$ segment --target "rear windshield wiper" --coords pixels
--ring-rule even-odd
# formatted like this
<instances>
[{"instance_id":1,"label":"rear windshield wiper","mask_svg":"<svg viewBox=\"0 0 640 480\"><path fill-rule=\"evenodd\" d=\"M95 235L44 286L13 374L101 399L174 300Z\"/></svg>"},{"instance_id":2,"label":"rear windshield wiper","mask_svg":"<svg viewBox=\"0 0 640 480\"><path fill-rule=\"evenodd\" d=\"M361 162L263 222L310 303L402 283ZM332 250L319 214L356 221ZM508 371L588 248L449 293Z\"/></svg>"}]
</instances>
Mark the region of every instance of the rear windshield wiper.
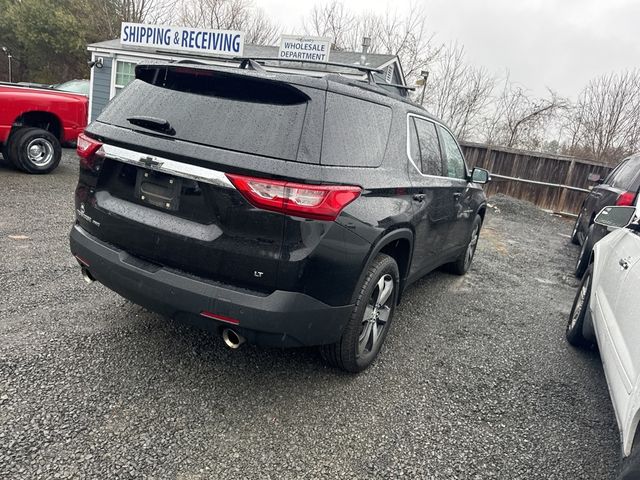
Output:
<instances>
[{"instance_id":1,"label":"rear windshield wiper","mask_svg":"<svg viewBox=\"0 0 640 480\"><path fill-rule=\"evenodd\" d=\"M153 130L170 135L175 135L175 131L167 120L161 118L144 116L136 116L127 118L128 122L134 125Z\"/></svg>"}]
</instances>

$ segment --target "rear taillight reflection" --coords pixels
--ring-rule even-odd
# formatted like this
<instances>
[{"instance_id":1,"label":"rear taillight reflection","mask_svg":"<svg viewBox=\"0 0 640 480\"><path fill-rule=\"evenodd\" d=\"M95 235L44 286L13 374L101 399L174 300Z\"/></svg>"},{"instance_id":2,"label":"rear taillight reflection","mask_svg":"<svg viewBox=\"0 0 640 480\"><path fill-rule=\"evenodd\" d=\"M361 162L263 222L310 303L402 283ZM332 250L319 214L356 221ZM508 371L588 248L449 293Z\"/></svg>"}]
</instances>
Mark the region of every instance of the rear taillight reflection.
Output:
<instances>
[{"instance_id":1,"label":"rear taillight reflection","mask_svg":"<svg viewBox=\"0 0 640 480\"><path fill-rule=\"evenodd\" d=\"M226 174L228 178L250 203L259 208L307 218L333 221L347 205L356 199L361 194L361 188L356 186L310 185L230 174Z\"/></svg>"}]
</instances>

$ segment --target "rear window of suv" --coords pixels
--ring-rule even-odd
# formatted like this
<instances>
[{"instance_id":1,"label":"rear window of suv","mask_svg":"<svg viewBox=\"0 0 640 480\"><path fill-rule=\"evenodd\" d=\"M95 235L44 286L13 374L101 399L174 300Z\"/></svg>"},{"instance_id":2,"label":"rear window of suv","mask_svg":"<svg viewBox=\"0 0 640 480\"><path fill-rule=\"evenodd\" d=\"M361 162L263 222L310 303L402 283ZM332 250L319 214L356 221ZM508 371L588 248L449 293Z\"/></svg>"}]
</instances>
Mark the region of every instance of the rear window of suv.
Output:
<instances>
[{"instance_id":1,"label":"rear window of suv","mask_svg":"<svg viewBox=\"0 0 640 480\"><path fill-rule=\"evenodd\" d=\"M175 131L173 138L240 152L288 160L296 160L309 98L301 89L285 83L212 70L201 70L184 67L175 67L170 69L142 71L143 80L136 79L112 101L99 117L98 121L153 134L159 134L134 125L127 119L135 116L150 117L166 120Z\"/></svg>"}]
</instances>

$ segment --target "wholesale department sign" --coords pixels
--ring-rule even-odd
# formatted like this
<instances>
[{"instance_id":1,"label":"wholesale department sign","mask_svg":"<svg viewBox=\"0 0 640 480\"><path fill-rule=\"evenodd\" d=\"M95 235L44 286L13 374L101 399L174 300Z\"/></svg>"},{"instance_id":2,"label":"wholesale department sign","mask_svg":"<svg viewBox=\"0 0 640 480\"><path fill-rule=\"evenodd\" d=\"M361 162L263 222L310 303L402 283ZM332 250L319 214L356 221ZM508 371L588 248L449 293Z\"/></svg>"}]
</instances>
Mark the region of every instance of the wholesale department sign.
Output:
<instances>
[{"instance_id":1,"label":"wholesale department sign","mask_svg":"<svg viewBox=\"0 0 640 480\"><path fill-rule=\"evenodd\" d=\"M331 45L331 39L322 37L305 37L288 35L281 36L278 58L305 61L309 61L328 62Z\"/></svg>"},{"instance_id":2,"label":"wholesale department sign","mask_svg":"<svg viewBox=\"0 0 640 480\"><path fill-rule=\"evenodd\" d=\"M219 55L242 56L244 44L244 31L211 30L183 27L151 25L131 23L122 23L120 41L122 45L126 45L176 51Z\"/></svg>"}]
</instances>

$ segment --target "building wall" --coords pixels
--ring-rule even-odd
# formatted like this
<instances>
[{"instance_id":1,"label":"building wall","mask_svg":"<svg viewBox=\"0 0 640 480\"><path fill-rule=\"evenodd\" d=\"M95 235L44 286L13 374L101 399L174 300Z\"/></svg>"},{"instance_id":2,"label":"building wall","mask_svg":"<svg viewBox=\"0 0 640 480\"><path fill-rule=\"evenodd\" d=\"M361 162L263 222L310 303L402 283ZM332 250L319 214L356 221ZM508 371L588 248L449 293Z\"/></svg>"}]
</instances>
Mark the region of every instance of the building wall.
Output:
<instances>
[{"instance_id":1,"label":"building wall","mask_svg":"<svg viewBox=\"0 0 640 480\"><path fill-rule=\"evenodd\" d=\"M94 67L93 78L92 105L91 110L90 121L93 121L100 113L104 108L110 99L112 73L113 59L109 57L103 56L103 67L99 69Z\"/></svg>"}]
</instances>

